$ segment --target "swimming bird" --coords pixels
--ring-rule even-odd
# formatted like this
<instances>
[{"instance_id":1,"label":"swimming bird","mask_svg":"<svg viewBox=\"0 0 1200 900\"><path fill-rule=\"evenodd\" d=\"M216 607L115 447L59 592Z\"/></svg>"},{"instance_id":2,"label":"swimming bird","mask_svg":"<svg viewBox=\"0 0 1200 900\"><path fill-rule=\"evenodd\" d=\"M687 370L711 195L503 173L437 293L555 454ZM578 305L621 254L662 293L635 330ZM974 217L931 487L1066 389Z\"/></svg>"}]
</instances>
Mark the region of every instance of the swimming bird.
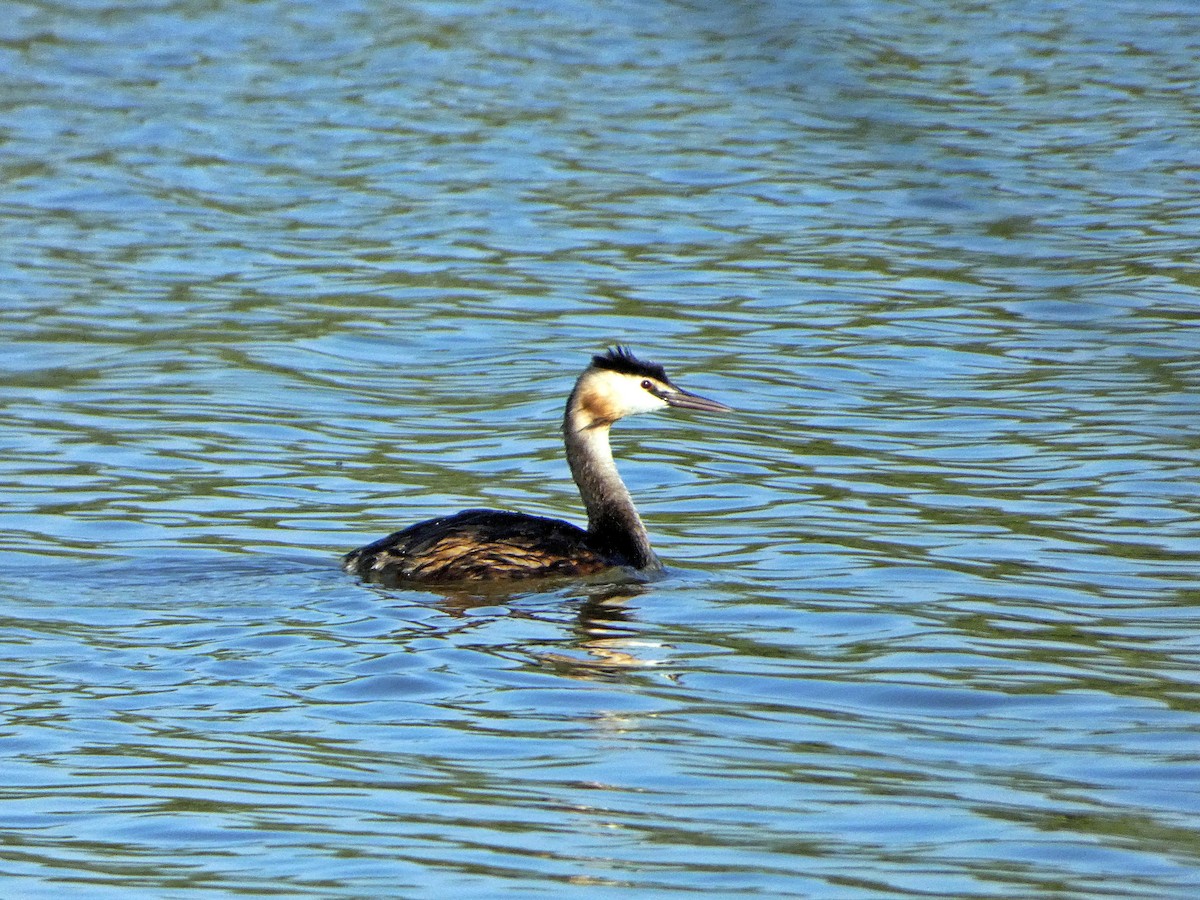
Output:
<instances>
[{"instance_id":1,"label":"swimming bird","mask_svg":"<svg viewBox=\"0 0 1200 900\"><path fill-rule=\"evenodd\" d=\"M567 459L587 511L587 530L565 521L508 511L472 509L418 523L344 555L343 569L367 581L387 584L506 580L554 576L586 575L617 567L643 572L662 569L631 496L616 470L609 442L610 426L625 416L670 408L715 412L733 411L724 404L689 393L673 383L661 365L640 360L622 346L595 357L579 377L567 401L562 427Z\"/></svg>"}]
</instances>

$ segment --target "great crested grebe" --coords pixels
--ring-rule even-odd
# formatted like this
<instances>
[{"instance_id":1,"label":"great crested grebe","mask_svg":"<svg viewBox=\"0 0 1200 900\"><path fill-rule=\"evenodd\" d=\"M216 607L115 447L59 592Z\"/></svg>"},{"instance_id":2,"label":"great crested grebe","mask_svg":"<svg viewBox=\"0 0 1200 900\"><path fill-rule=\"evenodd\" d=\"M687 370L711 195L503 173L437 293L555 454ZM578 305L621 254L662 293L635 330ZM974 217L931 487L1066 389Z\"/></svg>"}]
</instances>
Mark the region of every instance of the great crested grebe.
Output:
<instances>
[{"instance_id":1,"label":"great crested grebe","mask_svg":"<svg viewBox=\"0 0 1200 900\"><path fill-rule=\"evenodd\" d=\"M662 366L638 360L626 348L618 347L593 358L591 365L580 375L567 402L563 423L567 460L589 515L587 531L565 521L506 511L473 509L416 524L344 555L343 569L367 581L383 583L481 581L590 574L614 567L657 571L661 566L628 491L616 470L609 443L611 424L628 415L673 407L714 412L731 412L728 406L684 391L671 382Z\"/></svg>"}]
</instances>

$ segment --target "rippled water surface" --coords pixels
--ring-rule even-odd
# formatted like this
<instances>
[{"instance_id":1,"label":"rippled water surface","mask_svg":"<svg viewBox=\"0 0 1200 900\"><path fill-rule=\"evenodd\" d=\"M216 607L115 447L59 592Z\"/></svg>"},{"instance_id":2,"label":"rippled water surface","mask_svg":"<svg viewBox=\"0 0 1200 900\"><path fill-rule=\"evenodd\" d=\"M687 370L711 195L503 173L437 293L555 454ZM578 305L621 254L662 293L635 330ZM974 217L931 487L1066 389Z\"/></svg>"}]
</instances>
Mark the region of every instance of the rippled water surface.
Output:
<instances>
[{"instance_id":1,"label":"rippled water surface","mask_svg":"<svg viewBox=\"0 0 1200 900\"><path fill-rule=\"evenodd\" d=\"M0 19L0 482L1 893L7 896L655 896L1188 898L1200 889L1200 285L1195 263L1200 221L1200 15L1191 3L750 2L54 2L14 0ZM338 554L411 521L469 506L495 506L582 520L557 437L562 400L590 354L619 341L664 364L682 385L738 407L735 416L658 415L620 424L615 449L668 572L649 584L535 584L514 594L370 589L339 572Z\"/></svg>"}]
</instances>

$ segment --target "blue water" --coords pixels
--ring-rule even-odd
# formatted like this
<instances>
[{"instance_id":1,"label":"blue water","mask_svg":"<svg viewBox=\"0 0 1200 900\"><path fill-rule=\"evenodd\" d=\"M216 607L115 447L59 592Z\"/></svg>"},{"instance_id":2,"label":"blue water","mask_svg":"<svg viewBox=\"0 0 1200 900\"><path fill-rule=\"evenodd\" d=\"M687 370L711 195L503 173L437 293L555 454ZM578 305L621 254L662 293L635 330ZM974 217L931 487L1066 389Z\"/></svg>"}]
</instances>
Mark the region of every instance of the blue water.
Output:
<instances>
[{"instance_id":1,"label":"blue water","mask_svg":"<svg viewBox=\"0 0 1200 900\"><path fill-rule=\"evenodd\" d=\"M1200 888L1200 374L1200 284L1193 267L1200 222L1200 17L1184 3L725 3L12 3L0 21L0 754L0 896L630 896L1191 898ZM339 572L340 553L426 516L485 505L583 521L557 436L563 399L591 354L619 341L663 365L683 386L738 408L724 419L676 413L620 423L614 451L668 572L647 584L551 584L505 592L378 590Z\"/></svg>"}]
</instances>

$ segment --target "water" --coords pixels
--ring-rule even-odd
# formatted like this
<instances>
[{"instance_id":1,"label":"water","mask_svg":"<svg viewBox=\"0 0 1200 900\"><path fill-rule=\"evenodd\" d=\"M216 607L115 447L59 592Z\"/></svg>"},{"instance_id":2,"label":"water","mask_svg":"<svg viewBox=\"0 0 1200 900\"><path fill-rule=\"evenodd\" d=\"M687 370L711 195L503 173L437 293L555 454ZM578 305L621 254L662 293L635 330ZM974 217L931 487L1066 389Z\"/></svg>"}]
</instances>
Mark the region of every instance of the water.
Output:
<instances>
[{"instance_id":1,"label":"water","mask_svg":"<svg viewBox=\"0 0 1200 900\"><path fill-rule=\"evenodd\" d=\"M0 267L1 692L0 883L4 896L548 896L1035 897L1191 897L1200 885L1200 639L1200 467L1197 72L1200 24L1191 5L1158 0L1080 4L844 2L818 10L787 3L10 3L0 25ZM646 586L554 585L515 593L386 591L360 586L337 570L337 554L406 523L467 506L500 506L580 520L556 431L564 395L589 354L619 340L665 365L681 384L740 409L724 420L677 414L622 423L615 449L669 573Z\"/></svg>"}]
</instances>

